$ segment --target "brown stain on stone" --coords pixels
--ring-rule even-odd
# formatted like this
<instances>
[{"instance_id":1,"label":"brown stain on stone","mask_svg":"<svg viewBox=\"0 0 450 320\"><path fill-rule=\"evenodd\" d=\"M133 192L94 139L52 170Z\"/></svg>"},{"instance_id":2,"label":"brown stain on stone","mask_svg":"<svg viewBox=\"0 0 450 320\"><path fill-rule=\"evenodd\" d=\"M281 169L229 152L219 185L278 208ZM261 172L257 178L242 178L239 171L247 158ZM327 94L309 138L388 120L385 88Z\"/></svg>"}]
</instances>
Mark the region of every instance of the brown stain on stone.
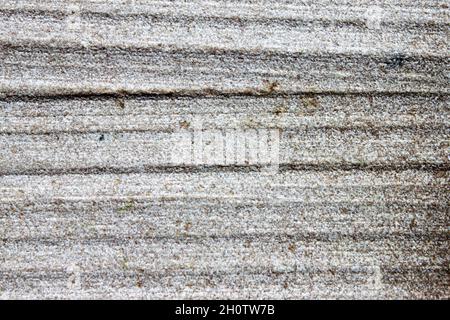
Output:
<instances>
[{"instance_id":1,"label":"brown stain on stone","mask_svg":"<svg viewBox=\"0 0 450 320\"><path fill-rule=\"evenodd\" d=\"M295 253L297 248L297 247L294 243L290 243L292 244L289 244L288 249L290 252Z\"/></svg>"},{"instance_id":2,"label":"brown stain on stone","mask_svg":"<svg viewBox=\"0 0 450 320\"><path fill-rule=\"evenodd\" d=\"M264 93L268 95L272 94L278 90L280 85L278 81L275 81L263 80L263 85L262 93Z\"/></svg>"},{"instance_id":3,"label":"brown stain on stone","mask_svg":"<svg viewBox=\"0 0 450 320\"><path fill-rule=\"evenodd\" d=\"M435 171L434 173L434 177L437 178L446 178L448 175L448 171L442 170L438 171Z\"/></svg>"},{"instance_id":4,"label":"brown stain on stone","mask_svg":"<svg viewBox=\"0 0 450 320\"><path fill-rule=\"evenodd\" d=\"M121 108L119 109L124 109L125 107L125 102L123 97L122 96L118 96L120 97L117 97L115 101L116 107Z\"/></svg>"},{"instance_id":5,"label":"brown stain on stone","mask_svg":"<svg viewBox=\"0 0 450 320\"><path fill-rule=\"evenodd\" d=\"M320 104L316 97L312 96L307 96L309 97L303 97L301 100L302 104L304 108L304 112L307 114L311 114L315 112L316 110L320 105Z\"/></svg>"},{"instance_id":6,"label":"brown stain on stone","mask_svg":"<svg viewBox=\"0 0 450 320\"><path fill-rule=\"evenodd\" d=\"M284 105L280 105L278 106L274 109L273 114L277 115L278 116L279 116L287 112L288 110L286 106Z\"/></svg>"},{"instance_id":7,"label":"brown stain on stone","mask_svg":"<svg viewBox=\"0 0 450 320\"><path fill-rule=\"evenodd\" d=\"M184 129L188 129L190 126L190 122L186 121L187 120L183 120L179 122L180 127Z\"/></svg>"}]
</instances>

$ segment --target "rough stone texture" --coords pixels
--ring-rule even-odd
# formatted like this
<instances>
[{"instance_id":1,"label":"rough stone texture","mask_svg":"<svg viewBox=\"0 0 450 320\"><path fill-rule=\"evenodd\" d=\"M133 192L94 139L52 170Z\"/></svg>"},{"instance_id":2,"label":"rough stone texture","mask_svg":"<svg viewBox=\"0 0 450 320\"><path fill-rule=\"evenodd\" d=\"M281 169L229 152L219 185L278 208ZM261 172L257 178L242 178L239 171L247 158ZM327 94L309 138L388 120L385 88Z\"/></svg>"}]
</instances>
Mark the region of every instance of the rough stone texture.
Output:
<instances>
[{"instance_id":1,"label":"rough stone texture","mask_svg":"<svg viewBox=\"0 0 450 320\"><path fill-rule=\"evenodd\" d=\"M326 298L449 299L449 168L448 1L391 0L205 1L0 0L0 297L4 299L147 298ZM203 130L280 130L278 172L267 172L261 165L176 165L171 161L177 132L192 132L195 119L202 119Z\"/></svg>"}]
</instances>

